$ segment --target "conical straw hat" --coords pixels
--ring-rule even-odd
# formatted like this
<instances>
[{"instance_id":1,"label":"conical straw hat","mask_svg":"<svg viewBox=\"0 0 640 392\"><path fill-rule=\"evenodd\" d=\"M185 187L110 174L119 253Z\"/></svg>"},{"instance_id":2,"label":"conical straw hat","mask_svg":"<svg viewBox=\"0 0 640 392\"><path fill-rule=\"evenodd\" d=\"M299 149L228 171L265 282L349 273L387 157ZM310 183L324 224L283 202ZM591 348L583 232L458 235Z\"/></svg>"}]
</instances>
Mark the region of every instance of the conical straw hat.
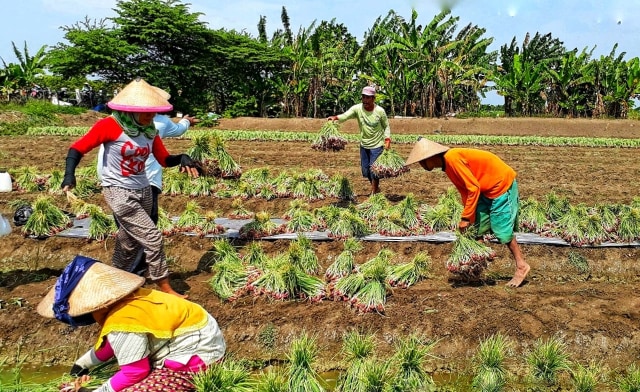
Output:
<instances>
[{"instance_id":1,"label":"conical straw hat","mask_svg":"<svg viewBox=\"0 0 640 392\"><path fill-rule=\"evenodd\" d=\"M420 138L410 153L405 163L405 166L415 163L439 154L447 151L450 148L440 144L424 138Z\"/></svg>"},{"instance_id":2,"label":"conical straw hat","mask_svg":"<svg viewBox=\"0 0 640 392\"><path fill-rule=\"evenodd\" d=\"M157 91L159 89L150 85L142 79L138 78L130 83L121 90L107 105L110 109L128 112L166 112L172 110L173 107L164 96Z\"/></svg>"},{"instance_id":3,"label":"conical straw hat","mask_svg":"<svg viewBox=\"0 0 640 392\"><path fill-rule=\"evenodd\" d=\"M157 93L161 95L164 99L169 100L171 97L171 95L166 91L158 87L154 86L152 86Z\"/></svg>"},{"instance_id":4,"label":"conical straw hat","mask_svg":"<svg viewBox=\"0 0 640 392\"><path fill-rule=\"evenodd\" d=\"M145 281L143 277L112 267L100 262L95 262L84 274L71 294L69 298L69 309L68 313L71 317L75 317L90 313L103 308L107 307L125 297L143 285ZM49 318L55 318L53 307L55 299L55 286L47 294L37 307L37 312L42 316Z\"/></svg>"}]
</instances>

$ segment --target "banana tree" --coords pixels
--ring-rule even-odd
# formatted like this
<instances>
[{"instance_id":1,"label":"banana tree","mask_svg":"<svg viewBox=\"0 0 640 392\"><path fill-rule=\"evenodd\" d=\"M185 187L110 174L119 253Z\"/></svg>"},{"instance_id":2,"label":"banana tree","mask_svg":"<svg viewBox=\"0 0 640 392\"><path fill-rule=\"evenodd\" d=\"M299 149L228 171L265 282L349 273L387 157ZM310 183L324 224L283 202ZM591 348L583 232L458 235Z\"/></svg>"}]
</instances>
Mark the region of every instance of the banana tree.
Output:
<instances>
[{"instance_id":1,"label":"banana tree","mask_svg":"<svg viewBox=\"0 0 640 392\"><path fill-rule=\"evenodd\" d=\"M632 98L635 98L640 91L639 87L640 79L640 65L637 57L627 62L623 62L617 65L612 75L608 75L609 92L603 98L605 103L608 108L607 113L614 118L626 118L631 104Z\"/></svg>"},{"instance_id":2,"label":"banana tree","mask_svg":"<svg viewBox=\"0 0 640 392\"><path fill-rule=\"evenodd\" d=\"M449 51L446 55L443 65L438 73L438 77L443 90L441 94L441 106L445 112L456 112L460 110L467 110L478 106L480 102L478 94L484 95L488 88L486 86L487 76L490 72L491 66L496 62L497 52L487 52L488 47L492 42L493 38L481 38L486 30L469 24L459 32L449 47Z\"/></svg>"},{"instance_id":3,"label":"banana tree","mask_svg":"<svg viewBox=\"0 0 640 392\"><path fill-rule=\"evenodd\" d=\"M435 116L441 114L442 108L437 107L442 90L441 85L438 79L438 72L446 70L445 56L449 53L449 48L452 44L452 34L456 27L456 23L459 18L450 16L450 11L444 11L435 16L425 28L417 23L418 13L414 8L409 22L394 15L395 25L391 24L383 27L389 37L388 42L378 48L375 53L385 53L389 57L400 57L402 66L405 71L399 74L391 74L396 78L416 77L414 81L404 80L397 85L402 86L412 83L418 88L419 106L421 112L429 116Z\"/></svg>"},{"instance_id":4,"label":"banana tree","mask_svg":"<svg viewBox=\"0 0 640 392\"><path fill-rule=\"evenodd\" d=\"M394 36L398 34L402 20L392 9L386 17L377 19L370 30L366 33L363 45L356 54L356 61L361 72L360 77L378 86L383 98L389 101L389 114L395 117L399 102L405 99L406 91L402 86L407 73L407 63L403 53L391 44Z\"/></svg>"},{"instance_id":5,"label":"banana tree","mask_svg":"<svg viewBox=\"0 0 640 392\"><path fill-rule=\"evenodd\" d=\"M593 85L594 79L592 62L590 60L593 49L589 52L583 50L579 55L575 49L566 53L560 61L558 67L548 69L549 81L548 104L550 112L557 116L565 116L574 117L587 114L590 96L593 94Z\"/></svg>"},{"instance_id":6,"label":"banana tree","mask_svg":"<svg viewBox=\"0 0 640 392\"><path fill-rule=\"evenodd\" d=\"M30 55L26 41L24 44L23 52L20 52L12 40L12 46L14 54L18 60L18 69L15 70L14 77L18 77L17 84L21 87L31 87L32 84L36 83L37 79L44 75L44 70L46 66L47 55L45 51L47 46L43 46L32 56ZM3 67L7 67L3 59L2 61Z\"/></svg>"},{"instance_id":7,"label":"banana tree","mask_svg":"<svg viewBox=\"0 0 640 392\"><path fill-rule=\"evenodd\" d=\"M639 91L640 76L639 63L638 57L628 61L624 61L624 52L618 55L614 54L617 48L617 43L608 56L601 56L599 60L594 61L594 71L596 95L596 101L593 117L607 116L618 118L626 118L632 99L636 97Z\"/></svg>"},{"instance_id":8,"label":"banana tree","mask_svg":"<svg viewBox=\"0 0 640 392\"><path fill-rule=\"evenodd\" d=\"M545 79L547 69L545 63L534 63L531 61L523 61L521 54L515 54L510 68L510 72L506 72L502 69L494 74L494 80L496 87L497 93L505 97L505 104L509 101L513 106L508 109L505 106L505 112L509 113L516 111L523 116L529 116L540 110L544 103L541 95L544 91L545 87Z\"/></svg>"},{"instance_id":9,"label":"banana tree","mask_svg":"<svg viewBox=\"0 0 640 392\"><path fill-rule=\"evenodd\" d=\"M566 51L561 41L552 37L551 33L543 34L537 33L532 37L527 32L521 46L518 46L515 36L512 40L509 46L503 45L500 50L500 66L495 69L494 77L502 79L507 75L524 70L530 74L529 77L533 79L538 79L536 75L530 75L533 70L528 68L536 67L548 69L554 69ZM511 102L517 94L513 92L499 91L500 88L496 82L496 89L498 89L498 94L505 96L505 102L504 107L506 114L510 116L514 115L516 110L521 111L522 107L522 102ZM526 110L530 113L544 111L544 99L535 99L532 101L529 96L528 102L536 102L538 106L533 110ZM520 56L518 62L521 67L526 64L528 66L517 71L513 69L516 63L514 58L516 55ZM522 91L520 95L527 98L528 92ZM523 79L515 75L510 75L516 79ZM546 79L544 82L540 81L541 85L548 82ZM546 94L546 91L540 91L540 93Z\"/></svg>"},{"instance_id":10,"label":"banana tree","mask_svg":"<svg viewBox=\"0 0 640 392\"><path fill-rule=\"evenodd\" d=\"M315 25L315 21L306 28L300 28L298 33L294 39L291 48L292 61L290 77L288 81L291 87L291 105L293 109L293 114L297 117L302 116L305 111L306 98L313 74L312 70L316 69L316 59L314 55L311 39Z\"/></svg>"}]
</instances>

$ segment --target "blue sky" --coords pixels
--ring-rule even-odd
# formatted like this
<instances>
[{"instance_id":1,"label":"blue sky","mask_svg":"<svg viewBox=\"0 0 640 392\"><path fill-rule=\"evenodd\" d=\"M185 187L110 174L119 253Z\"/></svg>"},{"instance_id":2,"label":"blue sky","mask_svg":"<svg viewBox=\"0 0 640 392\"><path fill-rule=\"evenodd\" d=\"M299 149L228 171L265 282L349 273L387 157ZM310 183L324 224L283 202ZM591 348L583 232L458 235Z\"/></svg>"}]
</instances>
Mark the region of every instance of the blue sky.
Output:
<instances>
[{"instance_id":1,"label":"blue sky","mask_svg":"<svg viewBox=\"0 0 640 392\"><path fill-rule=\"evenodd\" d=\"M390 1L368 0L239 0L231 1L209 0L188 0L191 12L202 12L201 20L207 22L210 28L244 30L253 36L257 36L257 24L261 15L266 16L268 35L281 27L280 15L282 7L286 7L294 34L301 27L307 28L313 21L332 20L345 25L358 40L362 40L364 34L379 16L386 16L391 8L406 19L410 19L412 7L417 10L419 23L427 24L444 4L452 8L452 15L460 17L458 29L471 23L487 29L485 37L494 37L493 49L498 49L502 44L510 43L514 36L520 45L526 33L552 33L553 37L560 39L568 49L596 48L594 52L596 56L609 54L615 43L619 43L617 53L626 52L626 59L640 56L640 1L632 0L443 0L398 0ZM11 44L12 40L22 52L25 41L32 55L43 45L52 46L64 40L61 26L69 26L87 18L98 19L113 16L116 0L4 0L2 4L3 21L0 25L0 57L7 63L16 61Z\"/></svg>"}]
</instances>

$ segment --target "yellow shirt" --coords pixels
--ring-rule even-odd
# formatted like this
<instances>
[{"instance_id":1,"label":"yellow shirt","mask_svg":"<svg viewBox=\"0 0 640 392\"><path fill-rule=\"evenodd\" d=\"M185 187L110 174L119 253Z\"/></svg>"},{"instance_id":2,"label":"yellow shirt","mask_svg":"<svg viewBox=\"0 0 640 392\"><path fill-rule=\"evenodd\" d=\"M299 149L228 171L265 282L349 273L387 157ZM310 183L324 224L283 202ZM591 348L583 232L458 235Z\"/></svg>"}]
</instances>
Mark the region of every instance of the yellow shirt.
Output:
<instances>
[{"instance_id":1,"label":"yellow shirt","mask_svg":"<svg viewBox=\"0 0 640 392\"><path fill-rule=\"evenodd\" d=\"M106 335L112 332L148 333L160 339L168 339L201 329L207 324L207 312L197 304L170 294L145 288L140 288L127 297L121 300L110 309L103 321L97 320L102 326L96 346L96 350L101 346Z\"/></svg>"}]
</instances>

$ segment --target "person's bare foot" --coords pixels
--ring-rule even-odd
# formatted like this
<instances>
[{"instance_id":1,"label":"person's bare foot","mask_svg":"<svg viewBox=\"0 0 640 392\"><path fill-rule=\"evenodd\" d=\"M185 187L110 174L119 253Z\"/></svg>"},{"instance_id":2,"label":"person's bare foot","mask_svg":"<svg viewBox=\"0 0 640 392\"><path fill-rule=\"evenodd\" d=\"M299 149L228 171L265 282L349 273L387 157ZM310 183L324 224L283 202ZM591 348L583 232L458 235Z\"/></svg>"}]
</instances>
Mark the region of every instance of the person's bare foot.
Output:
<instances>
[{"instance_id":1,"label":"person's bare foot","mask_svg":"<svg viewBox=\"0 0 640 392\"><path fill-rule=\"evenodd\" d=\"M520 286L526 277L530 270L530 266L526 263L523 264L525 265L522 265L517 268L515 273L513 277L506 285L507 287L511 287L516 288Z\"/></svg>"}]
</instances>

